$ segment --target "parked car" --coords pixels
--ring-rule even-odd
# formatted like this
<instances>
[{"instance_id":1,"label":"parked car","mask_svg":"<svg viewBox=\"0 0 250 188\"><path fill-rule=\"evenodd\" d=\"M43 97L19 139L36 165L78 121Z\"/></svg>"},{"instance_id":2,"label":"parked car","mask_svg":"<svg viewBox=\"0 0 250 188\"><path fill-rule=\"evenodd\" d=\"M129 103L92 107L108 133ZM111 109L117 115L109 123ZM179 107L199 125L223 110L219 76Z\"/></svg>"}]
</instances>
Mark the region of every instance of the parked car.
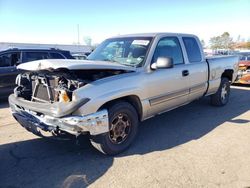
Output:
<instances>
[{"instance_id":1,"label":"parked car","mask_svg":"<svg viewBox=\"0 0 250 188\"><path fill-rule=\"evenodd\" d=\"M221 106L228 104L230 92L230 84L236 79L238 68L238 56L215 57L205 58L202 49L202 45L196 36L188 34L160 33L153 34L138 34L121 36L105 40L86 60L41 60L19 65L17 68L28 71L19 75L17 79L18 86L13 94L9 96L9 102L13 115L18 122L29 131L41 136L43 131L48 131L58 136L66 132L77 136L81 134L89 134L93 146L103 153L113 155L124 151L133 141L136 137L139 123L156 115L189 103L204 96L210 96L212 105Z\"/></svg>"},{"instance_id":2,"label":"parked car","mask_svg":"<svg viewBox=\"0 0 250 188\"><path fill-rule=\"evenodd\" d=\"M87 59L87 55L79 53L72 53L72 56L76 59L80 60L84 60Z\"/></svg>"},{"instance_id":3,"label":"parked car","mask_svg":"<svg viewBox=\"0 0 250 188\"><path fill-rule=\"evenodd\" d=\"M246 53L239 53L240 60L239 65L238 75L236 81L236 83L246 84L250 84L250 52Z\"/></svg>"},{"instance_id":4,"label":"parked car","mask_svg":"<svg viewBox=\"0 0 250 188\"><path fill-rule=\"evenodd\" d=\"M56 49L22 49L15 48L0 52L0 97L5 97L9 95L13 90L16 85L15 86L15 81L16 77L20 72L20 70L16 69L16 66L23 63L36 60L43 59L73 59L73 57L71 56L69 51L60 50Z\"/></svg>"}]
</instances>

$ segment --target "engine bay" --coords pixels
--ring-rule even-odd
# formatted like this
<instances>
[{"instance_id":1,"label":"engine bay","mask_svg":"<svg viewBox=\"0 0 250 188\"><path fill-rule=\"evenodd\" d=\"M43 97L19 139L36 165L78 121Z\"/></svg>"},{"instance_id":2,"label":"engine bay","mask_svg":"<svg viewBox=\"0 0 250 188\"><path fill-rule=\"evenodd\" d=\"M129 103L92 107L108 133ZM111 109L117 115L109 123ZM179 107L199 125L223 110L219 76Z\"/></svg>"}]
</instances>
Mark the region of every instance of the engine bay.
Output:
<instances>
[{"instance_id":1,"label":"engine bay","mask_svg":"<svg viewBox=\"0 0 250 188\"><path fill-rule=\"evenodd\" d=\"M104 78L128 72L123 70L77 70L71 71L73 70L62 69L64 70L52 70L54 71L45 70L37 72L27 72L17 75L16 82L17 86L14 91L15 96L24 98L26 100L43 103L66 102L72 101L72 97L73 91L86 85L94 81Z\"/></svg>"}]
</instances>

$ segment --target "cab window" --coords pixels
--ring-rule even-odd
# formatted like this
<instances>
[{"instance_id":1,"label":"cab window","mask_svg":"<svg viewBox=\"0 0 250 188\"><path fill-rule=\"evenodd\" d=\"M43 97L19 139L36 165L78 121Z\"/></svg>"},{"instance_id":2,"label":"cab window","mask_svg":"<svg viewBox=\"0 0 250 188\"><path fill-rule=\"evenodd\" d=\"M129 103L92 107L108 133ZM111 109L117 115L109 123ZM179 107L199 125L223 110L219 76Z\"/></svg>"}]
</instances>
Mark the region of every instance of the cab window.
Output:
<instances>
[{"instance_id":1,"label":"cab window","mask_svg":"<svg viewBox=\"0 0 250 188\"><path fill-rule=\"evenodd\" d=\"M183 56L181 48L179 41L177 37L165 37L159 41L155 50L153 58L153 62L152 63L156 62L159 57L169 57L173 59L173 63L176 65L178 64L182 64L184 63Z\"/></svg>"},{"instance_id":2,"label":"cab window","mask_svg":"<svg viewBox=\"0 0 250 188\"><path fill-rule=\"evenodd\" d=\"M195 38L191 37L183 37L183 40L186 50L189 62L191 63L200 62L202 60L201 53L200 49L197 42Z\"/></svg>"}]
</instances>

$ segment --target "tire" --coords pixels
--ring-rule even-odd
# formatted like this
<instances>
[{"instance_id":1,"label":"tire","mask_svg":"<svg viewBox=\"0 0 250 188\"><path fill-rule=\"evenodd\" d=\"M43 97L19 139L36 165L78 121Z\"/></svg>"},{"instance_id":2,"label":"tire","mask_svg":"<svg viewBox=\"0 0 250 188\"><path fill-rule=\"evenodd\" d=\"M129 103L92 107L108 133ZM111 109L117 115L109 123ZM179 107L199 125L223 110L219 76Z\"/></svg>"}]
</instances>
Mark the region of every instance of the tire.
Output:
<instances>
[{"instance_id":1,"label":"tire","mask_svg":"<svg viewBox=\"0 0 250 188\"><path fill-rule=\"evenodd\" d=\"M211 95L211 104L215 106L223 106L227 104L229 100L230 92L230 83L228 78L222 77L219 89L218 90L215 94Z\"/></svg>"},{"instance_id":2,"label":"tire","mask_svg":"<svg viewBox=\"0 0 250 188\"><path fill-rule=\"evenodd\" d=\"M110 155L115 155L120 153L127 149L131 144L135 138L137 134L139 121L138 120L138 116L137 112L134 107L130 104L126 102L120 102L116 103L109 108L108 109L109 119L109 123L110 131L106 133L90 137L90 140L93 146L98 150L105 154Z\"/></svg>"}]
</instances>

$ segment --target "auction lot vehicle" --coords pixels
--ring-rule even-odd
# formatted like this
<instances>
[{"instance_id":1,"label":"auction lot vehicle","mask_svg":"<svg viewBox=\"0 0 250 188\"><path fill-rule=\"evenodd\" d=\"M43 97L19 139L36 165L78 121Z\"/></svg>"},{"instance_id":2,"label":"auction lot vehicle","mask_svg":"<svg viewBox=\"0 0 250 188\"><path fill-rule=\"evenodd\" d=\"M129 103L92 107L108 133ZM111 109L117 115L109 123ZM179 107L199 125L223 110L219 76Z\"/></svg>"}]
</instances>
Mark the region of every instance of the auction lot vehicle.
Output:
<instances>
[{"instance_id":1,"label":"auction lot vehicle","mask_svg":"<svg viewBox=\"0 0 250 188\"><path fill-rule=\"evenodd\" d=\"M246 84L250 84L250 52L246 53L240 53L240 58L238 74L236 81L236 83Z\"/></svg>"},{"instance_id":2,"label":"auction lot vehicle","mask_svg":"<svg viewBox=\"0 0 250 188\"><path fill-rule=\"evenodd\" d=\"M74 58L79 60L83 60L87 59L87 55L79 53L75 53L71 54Z\"/></svg>"},{"instance_id":3,"label":"auction lot vehicle","mask_svg":"<svg viewBox=\"0 0 250 188\"><path fill-rule=\"evenodd\" d=\"M43 60L26 63L18 66L18 68L27 71L17 76L17 86L13 94L9 96L9 102L13 115L18 122L29 131L41 136L45 130L57 136L65 133L69 133L74 135L89 134L91 142L98 150L106 154L114 155L124 151L132 142L136 138L139 122L159 114L189 103L203 96L210 96L212 105L223 106L229 102L230 84L236 79L238 68L238 56L211 57L205 60L199 39L195 35L185 34L163 33L153 33L151 34L141 34L125 35L105 40L97 49L88 56L88 60Z\"/></svg>"},{"instance_id":4,"label":"auction lot vehicle","mask_svg":"<svg viewBox=\"0 0 250 188\"><path fill-rule=\"evenodd\" d=\"M12 93L16 85L15 86L15 81L16 77L20 72L20 70L16 69L16 66L22 63L23 63L36 60L45 59L73 59L73 57L71 56L69 51L60 50L56 49L24 49L12 48L14 49L10 49L0 52L0 97L5 97Z\"/></svg>"}]
</instances>

